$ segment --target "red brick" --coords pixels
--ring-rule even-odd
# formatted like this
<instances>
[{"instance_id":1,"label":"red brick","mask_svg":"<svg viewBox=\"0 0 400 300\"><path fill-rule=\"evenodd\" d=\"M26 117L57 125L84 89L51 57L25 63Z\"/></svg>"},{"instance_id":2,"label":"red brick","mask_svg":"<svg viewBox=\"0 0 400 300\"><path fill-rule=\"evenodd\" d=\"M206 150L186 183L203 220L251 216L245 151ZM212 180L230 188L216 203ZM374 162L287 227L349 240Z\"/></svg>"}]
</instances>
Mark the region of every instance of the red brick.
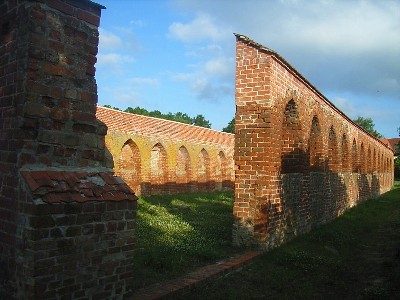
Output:
<instances>
[{"instance_id":1,"label":"red brick","mask_svg":"<svg viewBox=\"0 0 400 300\"><path fill-rule=\"evenodd\" d=\"M69 15L73 15L74 13L74 7L64 2L57 0L49 0L51 1L47 1L47 3L49 6L50 7L61 12Z\"/></svg>"},{"instance_id":2,"label":"red brick","mask_svg":"<svg viewBox=\"0 0 400 300\"><path fill-rule=\"evenodd\" d=\"M364 157L374 165L372 153L378 149L390 155L378 140L356 130L351 131L347 129L357 127L338 110L304 78L276 53L254 42L243 36L237 35L236 88L236 143L235 156L236 172L234 213L236 226L243 227L243 232L247 232L246 222L251 221L249 225L254 232L253 236L247 238L256 240L264 247L269 247L275 232L281 230L279 226L287 222L286 217L292 215L297 221L288 224L293 227L285 230L302 233L319 224L335 217L344 211L337 209L338 205L346 209L350 206L349 202L359 202L361 198L372 196L373 193L357 196L354 190L359 191L358 183L348 185L347 190L338 187L337 182L329 182L331 191L316 195L314 189L323 191L323 186L311 180L319 176L321 182L331 181L333 177L346 177L351 167L350 142L357 139L358 148L364 141ZM320 206L325 215L320 219L312 215L305 203L312 193L314 199L319 198L325 201L312 204ZM323 169L311 176L309 171L319 167L317 163L326 164L327 170ZM366 173L373 169L369 163L360 168ZM310 135L310 128L318 128L319 135ZM327 210L326 203L336 203ZM259 88L262 85L268 85L266 89ZM271 241L265 236L270 233ZM318 126L313 123L316 117ZM274 201L272 205L267 197ZM296 204L291 207L292 202Z\"/></svg>"},{"instance_id":3,"label":"red brick","mask_svg":"<svg viewBox=\"0 0 400 300\"><path fill-rule=\"evenodd\" d=\"M78 18L91 24L97 26L99 26L100 21L100 17L99 16L88 12L84 10L79 9L77 14Z\"/></svg>"}]
</instances>

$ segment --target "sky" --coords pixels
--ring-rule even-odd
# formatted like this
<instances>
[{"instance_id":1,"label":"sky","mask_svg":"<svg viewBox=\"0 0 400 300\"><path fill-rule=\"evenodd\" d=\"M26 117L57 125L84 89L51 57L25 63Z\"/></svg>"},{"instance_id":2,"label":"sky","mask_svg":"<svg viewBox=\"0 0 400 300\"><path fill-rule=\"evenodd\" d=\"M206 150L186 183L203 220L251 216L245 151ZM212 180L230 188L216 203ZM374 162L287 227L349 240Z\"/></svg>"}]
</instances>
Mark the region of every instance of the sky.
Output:
<instances>
[{"instance_id":1,"label":"sky","mask_svg":"<svg viewBox=\"0 0 400 300\"><path fill-rule=\"evenodd\" d=\"M235 83L235 37L233 33L239 33L279 53L328 99L352 120L360 116L373 119L377 131L387 138L399 137L397 129L400 125L400 0L378 0L208 0L93 0L107 8L103 10L99 29L100 39L96 67L96 78L98 86L99 105L107 104L122 109L139 106L148 110L158 110L164 113L184 112L193 117L201 113L210 122L213 129L220 130L228 125L235 113L234 87Z\"/></svg>"}]
</instances>

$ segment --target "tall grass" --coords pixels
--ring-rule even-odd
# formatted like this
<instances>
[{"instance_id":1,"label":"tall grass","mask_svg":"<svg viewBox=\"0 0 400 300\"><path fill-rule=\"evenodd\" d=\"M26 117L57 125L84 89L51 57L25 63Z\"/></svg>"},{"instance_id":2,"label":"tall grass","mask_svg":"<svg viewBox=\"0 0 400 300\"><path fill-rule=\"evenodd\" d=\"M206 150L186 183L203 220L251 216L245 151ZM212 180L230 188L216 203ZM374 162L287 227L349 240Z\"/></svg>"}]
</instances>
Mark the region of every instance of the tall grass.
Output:
<instances>
[{"instance_id":1,"label":"tall grass","mask_svg":"<svg viewBox=\"0 0 400 300\"><path fill-rule=\"evenodd\" d=\"M136 252L134 258L135 264L136 284L137 288L168 278L177 276L201 266L227 257L241 250L232 248L231 244L232 236L231 232L233 221L232 213L234 197L232 190L223 192L148 196L143 196L139 199L136 230Z\"/></svg>"}]
</instances>

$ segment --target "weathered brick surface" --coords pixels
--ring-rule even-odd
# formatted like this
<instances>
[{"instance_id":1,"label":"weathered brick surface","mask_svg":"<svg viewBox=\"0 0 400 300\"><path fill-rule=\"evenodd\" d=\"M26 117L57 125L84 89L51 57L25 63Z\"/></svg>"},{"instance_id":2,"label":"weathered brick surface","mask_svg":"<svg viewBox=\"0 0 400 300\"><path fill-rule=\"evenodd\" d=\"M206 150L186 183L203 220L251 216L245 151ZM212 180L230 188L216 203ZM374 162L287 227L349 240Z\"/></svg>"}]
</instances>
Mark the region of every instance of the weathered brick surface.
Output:
<instances>
[{"instance_id":1,"label":"weathered brick surface","mask_svg":"<svg viewBox=\"0 0 400 300\"><path fill-rule=\"evenodd\" d=\"M97 89L94 77L101 6L86 0L12 0L0 2L0 208L0 299L110 299L130 296L134 271L132 259L134 246L134 224L137 198L129 187L107 167L104 136L107 130L105 125L96 119Z\"/></svg>"},{"instance_id":2,"label":"weathered brick surface","mask_svg":"<svg viewBox=\"0 0 400 300\"><path fill-rule=\"evenodd\" d=\"M105 139L110 160L114 160L114 171L124 179L136 194L156 194L229 188L233 188L234 175L233 160L234 135L209 129L166 120L127 113L98 106L96 115L98 119L107 125L108 131Z\"/></svg>"},{"instance_id":3,"label":"weathered brick surface","mask_svg":"<svg viewBox=\"0 0 400 300\"><path fill-rule=\"evenodd\" d=\"M347 209L368 198L376 196L390 189L393 183L393 151L383 142L373 137L356 125L331 103L277 53L241 35L236 35L236 120L235 160L236 170L234 216L234 242L238 244L255 244L265 248L271 248L314 227L331 220Z\"/></svg>"}]
</instances>

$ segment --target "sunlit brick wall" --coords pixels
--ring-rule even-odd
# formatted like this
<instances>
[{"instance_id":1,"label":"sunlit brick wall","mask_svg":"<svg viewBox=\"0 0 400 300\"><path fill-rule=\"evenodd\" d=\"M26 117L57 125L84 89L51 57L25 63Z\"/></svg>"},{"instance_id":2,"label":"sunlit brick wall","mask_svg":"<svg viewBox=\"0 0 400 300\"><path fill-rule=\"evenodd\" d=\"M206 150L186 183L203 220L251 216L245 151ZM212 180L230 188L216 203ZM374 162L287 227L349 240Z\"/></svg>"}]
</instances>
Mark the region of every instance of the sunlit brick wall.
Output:
<instances>
[{"instance_id":1,"label":"sunlit brick wall","mask_svg":"<svg viewBox=\"0 0 400 300\"><path fill-rule=\"evenodd\" d=\"M136 194L158 194L229 189L233 188L234 175L233 164L233 157L234 135L213 130L166 120L159 119L127 113L103 107L97 107L97 118L105 123L109 129L105 139L108 157L114 161L114 171L123 178Z\"/></svg>"},{"instance_id":2,"label":"sunlit brick wall","mask_svg":"<svg viewBox=\"0 0 400 300\"><path fill-rule=\"evenodd\" d=\"M234 217L234 240L236 244L258 245L264 248L270 248L335 218L347 209L368 198L374 197L390 189L393 183L393 151L385 144L370 135L356 125L332 104L299 73L275 52L241 35L236 35L236 108L235 164L236 168Z\"/></svg>"}]
</instances>

